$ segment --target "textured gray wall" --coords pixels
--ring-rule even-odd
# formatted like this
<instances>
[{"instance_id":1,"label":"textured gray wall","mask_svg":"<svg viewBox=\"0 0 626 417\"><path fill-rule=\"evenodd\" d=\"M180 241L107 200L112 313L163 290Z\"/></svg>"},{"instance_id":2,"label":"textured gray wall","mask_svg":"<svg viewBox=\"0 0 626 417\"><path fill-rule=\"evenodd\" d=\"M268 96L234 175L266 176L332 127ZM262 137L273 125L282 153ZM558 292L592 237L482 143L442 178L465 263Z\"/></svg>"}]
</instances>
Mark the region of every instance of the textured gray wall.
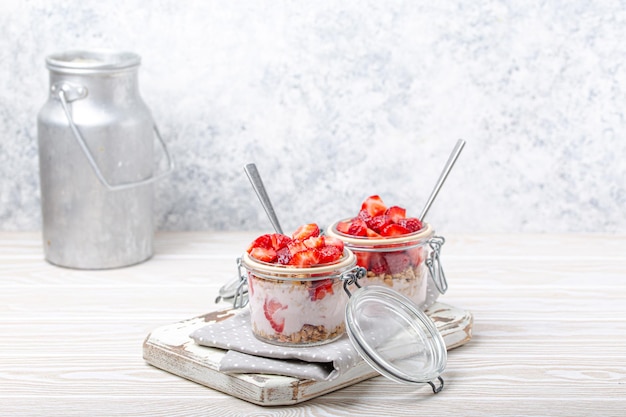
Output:
<instances>
[{"instance_id":1,"label":"textured gray wall","mask_svg":"<svg viewBox=\"0 0 626 417\"><path fill-rule=\"evenodd\" d=\"M0 13L0 230L38 230L41 226L35 115L46 100L48 85L45 55L67 49L108 47L136 51L143 59L140 75L140 89L176 159L177 172L156 186L158 228L165 230L208 230L271 229L242 169L247 162L257 163L285 229L291 230L301 223L315 221L324 226L336 218L355 214L363 197L377 192L390 204L403 205L417 216L457 138L467 139L467 146L428 218L443 232L626 232L626 137L626 3L622 1L457 1L441 2L419 1L173 1L32 0L20 2L1 0Z\"/></svg>"}]
</instances>

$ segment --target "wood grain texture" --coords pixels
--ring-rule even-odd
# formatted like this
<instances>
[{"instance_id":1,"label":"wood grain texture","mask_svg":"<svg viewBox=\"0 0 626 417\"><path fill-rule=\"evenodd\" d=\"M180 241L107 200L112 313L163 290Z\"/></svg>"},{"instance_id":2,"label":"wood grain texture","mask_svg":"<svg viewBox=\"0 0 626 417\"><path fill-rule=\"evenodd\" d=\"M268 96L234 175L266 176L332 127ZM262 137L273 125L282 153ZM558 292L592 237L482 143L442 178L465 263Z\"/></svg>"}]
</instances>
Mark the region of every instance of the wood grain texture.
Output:
<instances>
[{"instance_id":1,"label":"wood grain texture","mask_svg":"<svg viewBox=\"0 0 626 417\"><path fill-rule=\"evenodd\" d=\"M149 366L142 358L142 341L152 329L228 305L212 304L220 284L237 273L234 259L257 233L251 232L225 233L158 233L154 258L137 266L107 271L80 271L55 267L44 262L39 233L0 233L0 416L109 416L113 415L180 416L353 416L357 415L518 416L623 416L626 403L626 236L583 235L505 235L447 236L441 258L451 287L441 301L470 311L474 314L473 341L450 353L445 374L446 388L436 396L427 388L407 388L379 376L300 404L268 408L257 406Z\"/></svg>"}]
</instances>

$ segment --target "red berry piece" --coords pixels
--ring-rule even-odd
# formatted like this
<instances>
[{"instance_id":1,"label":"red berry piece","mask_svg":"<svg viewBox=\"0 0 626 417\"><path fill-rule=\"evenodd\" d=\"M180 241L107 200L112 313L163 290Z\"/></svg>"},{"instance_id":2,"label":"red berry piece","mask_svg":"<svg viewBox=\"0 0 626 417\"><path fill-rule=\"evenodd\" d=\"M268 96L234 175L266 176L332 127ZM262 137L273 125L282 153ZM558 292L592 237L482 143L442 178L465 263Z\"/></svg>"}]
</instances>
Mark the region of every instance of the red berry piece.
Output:
<instances>
[{"instance_id":1,"label":"red berry piece","mask_svg":"<svg viewBox=\"0 0 626 417\"><path fill-rule=\"evenodd\" d=\"M292 255L292 259L290 260L289 265L303 268L313 266L319 263L320 257L319 250L315 249L306 249L306 250L298 252Z\"/></svg>"},{"instance_id":2,"label":"red berry piece","mask_svg":"<svg viewBox=\"0 0 626 417\"><path fill-rule=\"evenodd\" d=\"M406 251L411 261L411 265L417 266L421 264L424 260L425 256L424 252L424 248L420 246L409 249L406 250Z\"/></svg>"},{"instance_id":3,"label":"red berry piece","mask_svg":"<svg viewBox=\"0 0 626 417\"><path fill-rule=\"evenodd\" d=\"M398 224L389 224L382 229L380 233L382 236L389 237L399 236L404 235L410 233L409 230L402 226Z\"/></svg>"},{"instance_id":4,"label":"red berry piece","mask_svg":"<svg viewBox=\"0 0 626 417\"><path fill-rule=\"evenodd\" d=\"M338 222L337 226L336 227L337 231L338 231L345 234L349 234L349 229L351 225L351 221L344 221L342 222Z\"/></svg>"},{"instance_id":5,"label":"red berry piece","mask_svg":"<svg viewBox=\"0 0 626 417\"><path fill-rule=\"evenodd\" d=\"M249 246L247 250L249 254L253 248L262 248L269 249L273 247L272 244L272 240L271 235L267 234L260 236L253 241Z\"/></svg>"},{"instance_id":6,"label":"red berry piece","mask_svg":"<svg viewBox=\"0 0 626 417\"><path fill-rule=\"evenodd\" d=\"M380 253L375 253L374 251L371 255L369 262L369 270L375 274L380 275L384 274L388 272L388 268L387 263L384 256Z\"/></svg>"},{"instance_id":7,"label":"red berry piece","mask_svg":"<svg viewBox=\"0 0 626 417\"><path fill-rule=\"evenodd\" d=\"M369 215L373 217L380 214L384 214L387 208L380 197L378 195L374 195L367 198L362 204L361 210L366 210Z\"/></svg>"},{"instance_id":8,"label":"red berry piece","mask_svg":"<svg viewBox=\"0 0 626 417\"><path fill-rule=\"evenodd\" d=\"M272 248L277 251L282 248L286 247L292 240L290 237L283 234L279 234L278 233L270 235L271 239Z\"/></svg>"},{"instance_id":9,"label":"red berry piece","mask_svg":"<svg viewBox=\"0 0 626 417\"><path fill-rule=\"evenodd\" d=\"M403 251L398 251L394 252L388 252L384 254L384 257L388 267L390 274L396 274L400 273L404 271L409 267L411 263L409 255Z\"/></svg>"},{"instance_id":10,"label":"red berry piece","mask_svg":"<svg viewBox=\"0 0 626 417\"><path fill-rule=\"evenodd\" d=\"M313 224L308 224L300 226L293 234L291 239L303 241L310 237L316 237L320 235L320 230L316 223L311 223Z\"/></svg>"},{"instance_id":11,"label":"red berry piece","mask_svg":"<svg viewBox=\"0 0 626 417\"><path fill-rule=\"evenodd\" d=\"M357 265L366 269L369 269L370 260L372 252L359 252L355 251L354 253L356 257L357 261Z\"/></svg>"},{"instance_id":12,"label":"red berry piece","mask_svg":"<svg viewBox=\"0 0 626 417\"><path fill-rule=\"evenodd\" d=\"M260 261L269 263L273 262L277 259L277 255L275 250L271 248L269 249L258 247L254 247L250 252L250 256Z\"/></svg>"},{"instance_id":13,"label":"red berry piece","mask_svg":"<svg viewBox=\"0 0 626 417\"><path fill-rule=\"evenodd\" d=\"M372 217L367 210L368 209L362 209L355 218L363 220L367 225L371 221Z\"/></svg>"},{"instance_id":14,"label":"red berry piece","mask_svg":"<svg viewBox=\"0 0 626 417\"><path fill-rule=\"evenodd\" d=\"M406 216L406 211L404 208L397 206L392 206L387 209L385 213L389 218L392 223L398 223L402 218L403 220Z\"/></svg>"},{"instance_id":15,"label":"red berry piece","mask_svg":"<svg viewBox=\"0 0 626 417\"><path fill-rule=\"evenodd\" d=\"M344 245L343 241L337 238L329 236L325 236L324 238L325 240L325 244L326 246L330 246L337 247L341 253L343 253Z\"/></svg>"},{"instance_id":16,"label":"red berry piece","mask_svg":"<svg viewBox=\"0 0 626 417\"><path fill-rule=\"evenodd\" d=\"M330 278L318 281L313 281L312 285L309 289L309 293L311 301L315 301L323 299L327 295L334 293L333 286L333 282Z\"/></svg>"},{"instance_id":17,"label":"red berry piece","mask_svg":"<svg viewBox=\"0 0 626 417\"><path fill-rule=\"evenodd\" d=\"M277 254L277 261L279 264L286 265L291 261L292 257L289 247L283 247L276 252Z\"/></svg>"},{"instance_id":18,"label":"red berry piece","mask_svg":"<svg viewBox=\"0 0 626 417\"><path fill-rule=\"evenodd\" d=\"M342 251L341 251L335 246L325 246L319 250L319 263L322 264L331 263L336 261L340 259L342 255Z\"/></svg>"},{"instance_id":19,"label":"red berry piece","mask_svg":"<svg viewBox=\"0 0 626 417\"><path fill-rule=\"evenodd\" d=\"M423 226L421 221L419 219L415 218L406 218L398 221L398 224L404 227L411 233L421 230Z\"/></svg>"},{"instance_id":20,"label":"red berry piece","mask_svg":"<svg viewBox=\"0 0 626 417\"><path fill-rule=\"evenodd\" d=\"M308 238L302 242L307 248L318 248L316 249L322 248L325 244L325 238L321 236L313 236Z\"/></svg>"},{"instance_id":21,"label":"red berry piece","mask_svg":"<svg viewBox=\"0 0 626 417\"><path fill-rule=\"evenodd\" d=\"M299 252L309 249L304 245L304 243L299 241L293 240L287 246L292 256Z\"/></svg>"},{"instance_id":22,"label":"red berry piece","mask_svg":"<svg viewBox=\"0 0 626 417\"><path fill-rule=\"evenodd\" d=\"M276 300L272 298L273 299L266 299L263 306L265 318L268 320L272 328L277 332L282 332L284 328L285 321L284 317L277 317L277 313L282 310L287 309L287 306L282 305L281 303Z\"/></svg>"},{"instance_id":23,"label":"red berry piece","mask_svg":"<svg viewBox=\"0 0 626 417\"><path fill-rule=\"evenodd\" d=\"M357 236L367 236L367 229L368 229L366 224L363 220L359 219L355 219L351 224L348 230L348 234L350 235Z\"/></svg>"},{"instance_id":24,"label":"red berry piece","mask_svg":"<svg viewBox=\"0 0 626 417\"><path fill-rule=\"evenodd\" d=\"M380 233L384 227L392 223L391 218L385 214L381 214L383 215L379 215L372 217L369 223L367 223L368 227L374 231L378 233Z\"/></svg>"}]
</instances>

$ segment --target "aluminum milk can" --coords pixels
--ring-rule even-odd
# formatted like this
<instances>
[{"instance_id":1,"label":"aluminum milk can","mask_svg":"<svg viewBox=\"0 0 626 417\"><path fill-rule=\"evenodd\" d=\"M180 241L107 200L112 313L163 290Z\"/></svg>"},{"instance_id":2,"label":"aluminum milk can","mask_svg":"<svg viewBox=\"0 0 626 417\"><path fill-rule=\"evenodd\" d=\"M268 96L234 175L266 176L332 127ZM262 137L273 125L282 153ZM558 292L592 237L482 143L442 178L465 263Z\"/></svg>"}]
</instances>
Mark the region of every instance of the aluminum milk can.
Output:
<instances>
[{"instance_id":1,"label":"aluminum milk can","mask_svg":"<svg viewBox=\"0 0 626 417\"><path fill-rule=\"evenodd\" d=\"M99 269L121 267L141 262L151 257L153 250L153 182L172 171L172 162L166 147L156 128L149 110L139 95L138 72L141 57L135 53L100 50L83 51L70 51L47 56L46 63L50 79L49 98L38 114L38 136L44 252L47 260L55 265L83 269ZM155 135L167 159L168 169L160 170L155 167Z\"/></svg>"}]
</instances>

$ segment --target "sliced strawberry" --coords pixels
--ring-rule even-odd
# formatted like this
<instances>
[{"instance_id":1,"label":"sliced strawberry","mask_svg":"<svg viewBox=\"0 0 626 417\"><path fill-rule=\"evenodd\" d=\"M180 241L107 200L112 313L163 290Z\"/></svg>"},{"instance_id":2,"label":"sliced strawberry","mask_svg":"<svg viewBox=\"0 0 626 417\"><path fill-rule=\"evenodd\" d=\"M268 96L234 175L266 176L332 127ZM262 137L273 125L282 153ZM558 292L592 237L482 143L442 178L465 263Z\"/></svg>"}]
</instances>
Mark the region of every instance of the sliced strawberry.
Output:
<instances>
[{"instance_id":1,"label":"sliced strawberry","mask_svg":"<svg viewBox=\"0 0 626 417\"><path fill-rule=\"evenodd\" d=\"M326 247L327 246L331 246L335 247L339 249L340 253L343 253L344 245L343 241L337 238L329 236L325 236L324 238Z\"/></svg>"},{"instance_id":2,"label":"sliced strawberry","mask_svg":"<svg viewBox=\"0 0 626 417\"><path fill-rule=\"evenodd\" d=\"M371 219L367 225L369 228L378 233L380 233L383 228L388 225L392 223L391 219L388 215L384 214L380 215L378 215L371 218Z\"/></svg>"},{"instance_id":3,"label":"sliced strawberry","mask_svg":"<svg viewBox=\"0 0 626 417\"><path fill-rule=\"evenodd\" d=\"M338 247L334 246L323 246L319 251L319 263L322 264L330 263L334 262L338 260L342 257L343 252Z\"/></svg>"},{"instance_id":4,"label":"sliced strawberry","mask_svg":"<svg viewBox=\"0 0 626 417\"><path fill-rule=\"evenodd\" d=\"M382 238L383 236L373 230L369 228L367 230L367 237L372 238Z\"/></svg>"},{"instance_id":5,"label":"sliced strawberry","mask_svg":"<svg viewBox=\"0 0 626 417\"><path fill-rule=\"evenodd\" d=\"M351 225L351 221L341 221L343 222L338 222L336 227L337 231L342 232L340 233L348 234L349 229Z\"/></svg>"},{"instance_id":6,"label":"sliced strawberry","mask_svg":"<svg viewBox=\"0 0 626 417\"><path fill-rule=\"evenodd\" d=\"M402 219L397 222L398 224L404 227L412 233L413 232L419 231L423 227L422 223L419 219L415 218L404 218L406 219Z\"/></svg>"},{"instance_id":7,"label":"sliced strawberry","mask_svg":"<svg viewBox=\"0 0 626 417\"><path fill-rule=\"evenodd\" d=\"M312 285L309 289L309 293L311 301L315 301L323 299L326 295L334 293L333 286L333 282L330 278L318 281L313 281Z\"/></svg>"},{"instance_id":8,"label":"sliced strawberry","mask_svg":"<svg viewBox=\"0 0 626 417\"><path fill-rule=\"evenodd\" d=\"M287 246L292 256L297 253L308 249L304 244L304 243L300 241L292 240Z\"/></svg>"},{"instance_id":9,"label":"sliced strawberry","mask_svg":"<svg viewBox=\"0 0 626 417\"><path fill-rule=\"evenodd\" d=\"M412 248L406 250L408 256L409 256L412 265L417 266L421 264L424 260L424 248L420 246Z\"/></svg>"},{"instance_id":10,"label":"sliced strawberry","mask_svg":"<svg viewBox=\"0 0 626 417\"><path fill-rule=\"evenodd\" d=\"M269 249L258 247L254 247L250 252L250 256L260 261L269 263L273 262L277 259L277 255L275 250L271 248Z\"/></svg>"},{"instance_id":11,"label":"sliced strawberry","mask_svg":"<svg viewBox=\"0 0 626 417\"><path fill-rule=\"evenodd\" d=\"M306 224L301 226L293 233L292 237L294 240L298 240L302 241L308 238L313 236L315 237L320 235L320 230L316 223Z\"/></svg>"},{"instance_id":12,"label":"sliced strawberry","mask_svg":"<svg viewBox=\"0 0 626 417\"><path fill-rule=\"evenodd\" d=\"M367 226L365 222L360 219L356 219L352 221L348 230L348 234L354 236L367 236Z\"/></svg>"},{"instance_id":13,"label":"sliced strawberry","mask_svg":"<svg viewBox=\"0 0 626 417\"><path fill-rule=\"evenodd\" d=\"M281 234L276 233L270 235L272 248L277 251L282 248L286 247L292 239L288 236Z\"/></svg>"},{"instance_id":14,"label":"sliced strawberry","mask_svg":"<svg viewBox=\"0 0 626 417\"><path fill-rule=\"evenodd\" d=\"M288 264L297 267L308 267L313 266L319 263L320 259L320 254L318 249L307 249L303 251L298 252L292 255L292 258Z\"/></svg>"},{"instance_id":15,"label":"sliced strawberry","mask_svg":"<svg viewBox=\"0 0 626 417\"><path fill-rule=\"evenodd\" d=\"M354 253L356 257L357 261L357 265L362 267L366 269L369 269L369 265L371 256L371 252L361 252L355 251Z\"/></svg>"},{"instance_id":16,"label":"sliced strawberry","mask_svg":"<svg viewBox=\"0 0 626 417\"><path fill-rule=\"evenodd\" d=\"M325 238L322 236L313 236L304 240L303 243L307 248L315 248L319 249L325 245Z\"/></svg>"},{"instance_id":17,"label":"sliced strawberry","mask_svg":"<svg viewBox=\"0 0 626 417\"><path fill-rule=\"evenodd\" d=\"M392 223L398 223L402 218L403 220L406 216L406 211L404 208L397 206L391 206L386 210L385 214L388 216Z\"/></svg>"},{"instance_id":18,"label":"sliced strawberry","mask_svg":"<svg viewBox=\"0 0 626 417\"><path fill-rule=\"evenodd\" d=\"M361 209L356 218L363 220L367 225L371 221L372 217L367 210L368 209Z\"/></svg>"},{"instance_id":19,"label":"sliced strawberry","mask_svg":"<svg viewBox=\"0 0 626 417\"><path fill-rule=\"evenodd\" d=\"M409 267L411 263L409 255L404 251L398 251L394 252L388 252L384 254L385 260L387 264L390 273L393 274L401 273Z\"/></svg>"},{"instance_id":20,"label":"sliced strawberry","mask_svg":"<svg viewBox=\"0 0 626 417\"><path fill-rule=\"evenodd\" d=\"M389 224L382 229L380 233L383 236L388 237L399 236L404 235L410 233L409 230L402 226L397 224Z\"/></svg>"},{"instance_id":21,"label":"sliced strawberry","mask_svg":"<svg viewBox=\"0 0 626 417\"><path fill-rule=\"evenodd\" d=\"M378 195L374 195L367 198L362 204L361 210L365 209L371 217L381 214L385 212L387 208L380 197Z\"/></svg>"},{"instance_id":22,"label":"sliced strawberry","mask_svg":"<svg viewBox=\"0 0 626 417\"><path fill-rule=\"evenodd\" d=\"M277 254L277 261L279 264L286 265L291 261L292 257L289 247L283 247L276 252Z\"/></svg>"},{"instance_id":23,"label":"sliced strawberry","mask_svg":"<svg viewBox=\"0 0 626 417\"><path fill-rule=\"evenodd\" d=\"M281 310L287 309L287 306L282 305L281 303L276 300L272 298L273 299L266 299L263 306L265 318L268 320L272 328L277 332L282 332L284 328L285 319L280 317L276 317L276 313Z\"/></svg>"},{"instance_id":24,"label":"sliced strawberry","mask_svg":"<svg viewBox=\"0 0 626 417\"><path fill-rule=\"evenodd\" d=\"M385 274L388 270L388 266L384 256L380 253L375 253L371 253L369 263L369 267L368 269L377 275Z\"/></svg>"},{"instance_id":25,"label":"sliced strawberry","mask_svg":"<svg viewBox=\"0 0 626 417\"><path fill-rule=\"evenodd\" d=\"M270 234L266 234L256 238L249 246L247 249L248 254L249 253L251 252L253 248L261 248L268 249L272 248L272 239Z\"/></svg>"}]
</instances>

